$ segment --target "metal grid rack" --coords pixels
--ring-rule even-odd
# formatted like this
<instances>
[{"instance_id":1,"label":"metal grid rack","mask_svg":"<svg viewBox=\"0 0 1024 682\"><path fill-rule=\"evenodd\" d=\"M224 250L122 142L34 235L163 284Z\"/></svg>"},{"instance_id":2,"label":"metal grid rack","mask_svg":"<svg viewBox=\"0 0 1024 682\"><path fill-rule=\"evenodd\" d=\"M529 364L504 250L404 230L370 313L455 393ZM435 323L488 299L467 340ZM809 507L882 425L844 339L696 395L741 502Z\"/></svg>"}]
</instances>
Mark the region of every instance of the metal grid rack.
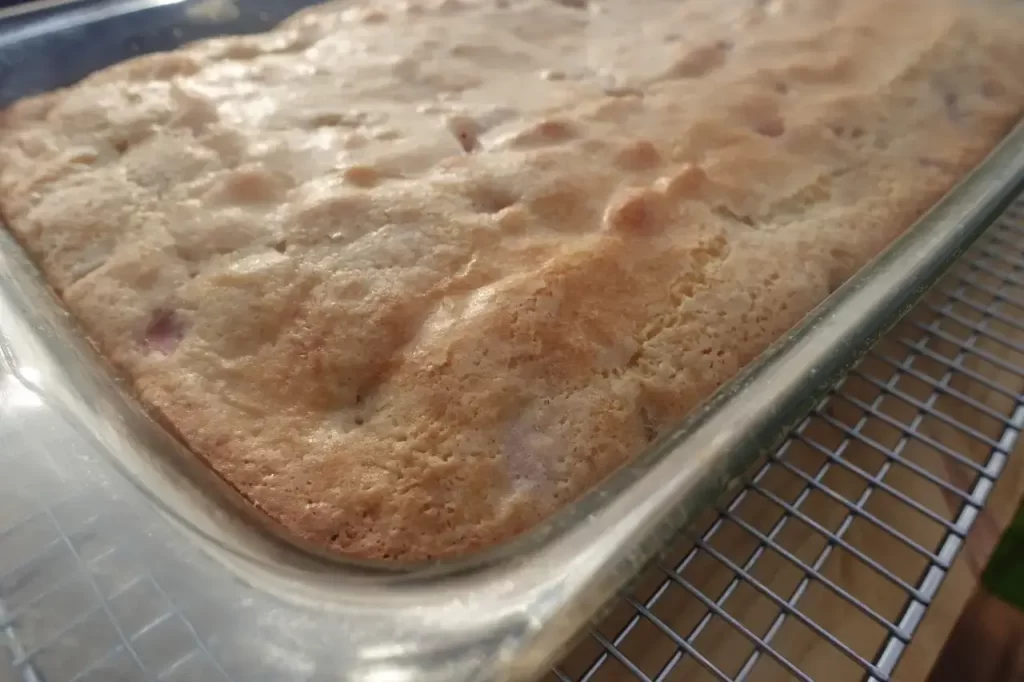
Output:
<instances>
[{"instance_id":1,"label":"metal grid rack","mask_svg":"<svg viewBox=\"0 0 1024 682\"><path fill-rule=\"evenodd\" d=\"M947 278L835 388L731 501L699 522L697 542L682 540L646 571L588 638L549 675L546 682L829 680L889 680L971 528L1024 427L1024 202L1020 202L961 259ZM133 511L138 503L111 491L106 509L83 503L85 487L105 485L85 474L87 453L81 453L83 473L41 466L32 479L0 480L0 682L208 682L263 679L258 667L219 626L218 611L182 578L158 531L149 529L154 516ZM33 426L0 419L0 473L14 465L4 460ZM35 399L0 372L0 405Z\"/></svg>"}]
</instances>

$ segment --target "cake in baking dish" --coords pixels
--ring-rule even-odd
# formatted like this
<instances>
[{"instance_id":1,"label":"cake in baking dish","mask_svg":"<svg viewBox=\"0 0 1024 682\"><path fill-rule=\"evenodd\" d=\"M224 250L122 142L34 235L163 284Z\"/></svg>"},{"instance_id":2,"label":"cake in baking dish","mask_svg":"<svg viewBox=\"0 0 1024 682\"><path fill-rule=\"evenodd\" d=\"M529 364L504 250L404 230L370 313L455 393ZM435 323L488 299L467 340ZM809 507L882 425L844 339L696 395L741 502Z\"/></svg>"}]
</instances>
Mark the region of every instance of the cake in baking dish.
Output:
<instances>
[{"instance_id":1,"label":"cake in baking dish","mask_svg":"<svg viewBox=\"0 0 1024 682\"><path fill-rule=\"evenodd\" d=\"M213 39L116 65L64 90L20 101L4 112L0 137L0 205L6 222L104 357L129 381L140 400L233 488L291 533L349 557L408 561L453 556L497 544L533 527L641 452L900 234L1006 135L1024 110L1024 22L1018 2L938 0L672 0L589 3L584 0L359 0L310 8L264 35Z\"/></svg>"}]
</instances>

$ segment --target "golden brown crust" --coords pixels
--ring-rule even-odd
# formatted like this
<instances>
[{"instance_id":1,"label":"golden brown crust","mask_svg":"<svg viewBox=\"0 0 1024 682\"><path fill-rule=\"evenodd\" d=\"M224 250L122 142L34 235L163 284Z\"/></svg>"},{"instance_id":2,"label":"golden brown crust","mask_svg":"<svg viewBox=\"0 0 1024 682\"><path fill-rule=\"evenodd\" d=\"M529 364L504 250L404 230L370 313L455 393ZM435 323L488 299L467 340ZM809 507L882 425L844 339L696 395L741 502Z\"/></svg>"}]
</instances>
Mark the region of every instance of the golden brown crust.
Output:
<instances>
[{"instance_id":1,"label":"golden brown crust","mask_svg":"<svg viewBox=\"0 0 1024 682\"><path fill-rule=\"evenodd\" d=\"M131 379L138 394L223 478L290 532L349 556L408 560L455 555L499 543L537 524L632 458L787 330L916 219L1006 133L1024 108L1020 11L952 0L815 0L718 2L659 0L630 5L630 18L594 16L547 0L335 3L302 13L267 35L213 40L115 66L61 92L19 102L4 113L0 153L0 209L104 355Z\"/></svg>"}]
</instances>

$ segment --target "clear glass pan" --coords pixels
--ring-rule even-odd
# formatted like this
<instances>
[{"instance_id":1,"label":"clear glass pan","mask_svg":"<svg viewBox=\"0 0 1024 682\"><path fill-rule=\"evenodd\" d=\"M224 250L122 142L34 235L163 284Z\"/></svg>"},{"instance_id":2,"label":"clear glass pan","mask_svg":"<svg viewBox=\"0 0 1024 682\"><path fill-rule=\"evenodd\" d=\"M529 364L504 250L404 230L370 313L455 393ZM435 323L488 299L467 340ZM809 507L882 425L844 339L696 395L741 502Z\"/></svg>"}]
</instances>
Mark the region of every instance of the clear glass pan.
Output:
<instances>
[{"instance_id":1,"label":"clear glass pan","mask_svg":"<svg viewBox=\"0 0 1024 682\"><path fill-rule=\"evenodd\" d=\"M540 671L673 531L737 480L761 454L769 450L878 335L893 323L1024 187L1024 127L1018 126L989 158L913 228L671 434L604 485L523 538L476 557L396 572L385 567L344 563L284 538L140 409L82 340L23 252L6 232L0 232L0 367L1 499L17 500L38 487L17 523L0 518L0 553L17 551L9 533L17 531L38 542L55 527L73 550L81 572L92 570L54 509L70 500L79 517L116 516L125 522L100 532L114 551L128 551L145 571L168 573L181 592L166 596L178 614L192 608L215 612L216 636L191 631L214 666L232 679L457 682L529 679ZM14 8L0 24L0 103L66 85L99 68L139 53L165 49L205 36L262 30L308 3L279 0L244 0L236 20L217 24L189 21L190 1L95 2L48 3L36 13ZM90 572L93 591L102 597L103 587Z\"/></svg>"}]
</instances>

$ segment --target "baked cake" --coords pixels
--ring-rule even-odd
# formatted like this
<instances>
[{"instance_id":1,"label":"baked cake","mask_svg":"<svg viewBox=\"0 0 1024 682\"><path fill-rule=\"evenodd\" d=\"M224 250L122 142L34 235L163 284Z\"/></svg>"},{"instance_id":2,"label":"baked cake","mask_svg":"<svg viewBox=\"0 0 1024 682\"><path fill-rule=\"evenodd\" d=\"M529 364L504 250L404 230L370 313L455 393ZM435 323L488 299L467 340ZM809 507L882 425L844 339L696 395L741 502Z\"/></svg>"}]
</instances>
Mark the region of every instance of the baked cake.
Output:
<instances>
[{"instance_id":1,"label":"baked cake","mask_svg":"<svg viewBox=\"0 0 1024 682\"><path fill-rule=\"evenodd\" d=\"M310 8L263 35L214 39L115 65L65 90L20 101L4 112L0 137L0 205L7 223L105 358L129 380L139 398L221 477L289 532L348 557L409 561L458 555L497 544L533 527L640 453L898 236L1004 137L1024 110L1024 12L1013 1L899 0L591 0L358 0Z\"/></svg>"}]
</instances>

